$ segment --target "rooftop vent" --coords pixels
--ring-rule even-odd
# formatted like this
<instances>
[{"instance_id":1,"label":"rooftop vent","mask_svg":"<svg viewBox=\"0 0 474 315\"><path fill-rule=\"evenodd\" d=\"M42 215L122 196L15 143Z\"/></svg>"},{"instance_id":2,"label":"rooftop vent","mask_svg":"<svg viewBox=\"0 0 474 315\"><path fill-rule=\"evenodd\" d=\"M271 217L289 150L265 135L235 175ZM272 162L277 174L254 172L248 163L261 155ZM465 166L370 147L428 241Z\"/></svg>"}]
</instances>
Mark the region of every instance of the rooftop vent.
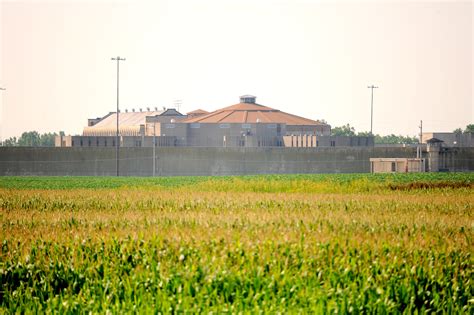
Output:
<instances>
[{"instance_id":1,"label":"rooftop vent","mask_svg":"<svg viewBox=\"0 0 474 315\"><path fill-rule=\"evenodd\" d=\"M135 110L136 109L132 108L132 112L135 112Z\"/></svg>"},{"instance_id":2,"label":"rooftop vent","mask_svg":"<svg viewBox=\"0 0 474 315\"><path fill-rule=\"evenodd\" d=\"M138 109L141 111L139 112L142 112L142 108Z\"/></svg>"},{"instance_id":3,"label":"rooftop vent","mask_svg":"<svg viewBox=\"0 0 474 315\"><path fill-rule=\"evenodd\" d=\"M150 111L150 107L147 107L147 111Z\"/></svg>"},{"instance_id":4,"label":"rooftop vent","mask_svg":"<svg viewBox=\"0 0 474 315\"><path fill-rule=\"evenodd\" d=\"M158 111L157 107L154 107L155 111Z\"/></svg>"},{"instance_id":5,"label":"rooftop vent","mask_svg":"<svg viewBox=\"0 0 474 315\"><path fill-rule=\"evenodd\" d=\"M242 95L244 96L240 96L240 103L246 103L255 104L256 102L256 96L248 95Z\"/></svg>"},{"instance_id":6,"label":"rooftop vent","mask_svg":"<svg viewBox=\"0 0 474 315\"><path fill-rule=\"evenodd\" d=\"M128 109L125 109L125 112L128 113Z\"/></svg>"}]
</instances>

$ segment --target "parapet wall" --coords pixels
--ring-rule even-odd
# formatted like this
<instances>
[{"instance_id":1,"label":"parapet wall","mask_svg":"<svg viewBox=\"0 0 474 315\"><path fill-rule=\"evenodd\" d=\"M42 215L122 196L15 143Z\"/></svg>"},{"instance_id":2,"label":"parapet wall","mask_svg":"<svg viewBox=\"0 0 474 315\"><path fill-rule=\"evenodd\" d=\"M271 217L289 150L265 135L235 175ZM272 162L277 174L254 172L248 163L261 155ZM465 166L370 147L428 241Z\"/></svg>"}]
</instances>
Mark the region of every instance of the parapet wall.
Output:
<instances>
[{"instance_id":1,"label":"parapet wall","mask_svg":"<svg viewBox=\"0 0 474 315\"><path fill-rule=\"evenodd\" d=\"M381 157L416 157L416 148L347 147L321 148L209 148L184 147L157 147L155 154L155 176L204 175L281 174L298 173L370 173L370 158ZM0 147L0 175L51 175L64 176L68 175L85 176L112 176L116 174L115 148L38 148L16 147ZM153 176L153 148L141 147L120 149L119 173L123 176ZM445 162L448 169L452 163L457 170L474 171L474 148L461 148Z\"/></svg>"}]
</instances>

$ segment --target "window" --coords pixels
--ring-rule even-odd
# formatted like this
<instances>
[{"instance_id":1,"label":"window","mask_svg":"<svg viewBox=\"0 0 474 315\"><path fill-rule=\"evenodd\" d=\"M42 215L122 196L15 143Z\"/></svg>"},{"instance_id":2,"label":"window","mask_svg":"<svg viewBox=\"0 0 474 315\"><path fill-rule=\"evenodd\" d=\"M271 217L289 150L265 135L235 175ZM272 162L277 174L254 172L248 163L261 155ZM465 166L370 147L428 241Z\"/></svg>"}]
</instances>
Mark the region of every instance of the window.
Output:
<instances>
[{"instance_id":1,"label":"window","mask_svg":"<svg viewBox=\"0 0 474 315\"><path fill-rule=\"evenodd\" d=\"M219 127L220 128L224 128L222 129L226 128L230 128L230 124L226 123L222 123L224 124L220 124Z\"/></svg>"},{"instance_id":2,"label":"window","mask_svg":"<svg viewBox=\"0 0 474 315\"><path fill-rule=\"evenodd\" d=\"M91 144L91 139L88 139L88 145L90 148Z\"/></svg>"},{"instance_id":3,"label":"window","mask_svg":"<svg viewBox=\"0 0 474 315\"><path fill-rule=\"evenodd\" d=\"M242 124L242 129L251 129L251 124L250 124L244 123L246 124Z\"/></svg>"},{"instance_id":4,"label":"window","mask_svg":"<svg viewBox=\"0 0 474 315\"><path fill-rule=\"evenodd\" d=\"M75 144L73 139L71 142L71 146L74 146Z\"/></svg>"},{"instance_id":5,"label":"window","mask_svg":"<svg viewBox=\"0 0 474 315\"><path fill-rule=\"evenodd\" d=\"M105 139L104 146L107 147L107 139Z\"/></svg>"},{"instance_id":6,"label":"window","mask_svg":"<svg viewBox=\"0 0 474 315\"><path fill-rule=\"evenodd\" d=\"M96 138L96 146L99 146L99 138Z\"/></svg>"},{"instance_id":7,"label":"window","mask_svg":"<svg viewBox=\"0 0 474 315\"><path fill-rule=\"evenodd\" d=\"M80 145L82 148L83 144L83 139L80 139Z\"/></svg>"},{"instance_id":8,"label":"window","mask_svg":"<svg viewBox=\"0 0 474 315\"><path fill-rule=\"evenodd\" d=\"M200 127L200 123L191 123L190 128L195 129L201 128Z\"/></svg>"},{"instance_id":9,"label":"window","mask_svg":"<svg viewBox=\"0 0 474 315\"><path fill-rule=\"evenodd\" d=\"M112 146L115 146L115 140L112 140Z\"/></svg>"},{"instance_id":10,"label":"window","mask_svg":"<svg viewBox=\"0 0 474 315\"><path fill-rule=\"evenodd\" d=\"M391 162L391 170L392 172L396 172L396 162Z\"/></svg>"},{"instance_id":11,"label":"window","mask_svg":"<svg viewBox=\"0 0 474 315\"><path fill-rule=\"evenodd\" d=\"M330 145L331 147L335 147L335 142L333 139L331 142L330 140Z\"/></svg>"},{"instance_id":12,"label":"window","mask_svg":"<svg viewBox=\"0 0 474 315\"><path fill-rule=\"evenodd\" d=\"M269 129L276 129L277 127L277 125L275 124L268 124L267 127Z\"/></svg>"}]
</instances>

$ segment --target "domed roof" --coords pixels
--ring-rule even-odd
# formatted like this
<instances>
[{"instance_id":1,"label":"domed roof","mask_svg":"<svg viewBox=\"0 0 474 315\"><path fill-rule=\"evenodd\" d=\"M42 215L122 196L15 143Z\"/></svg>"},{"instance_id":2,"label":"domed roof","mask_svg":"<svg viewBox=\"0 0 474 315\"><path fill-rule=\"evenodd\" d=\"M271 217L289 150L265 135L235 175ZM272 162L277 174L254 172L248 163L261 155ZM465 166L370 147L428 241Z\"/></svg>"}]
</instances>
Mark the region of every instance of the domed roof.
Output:
<instances>
[{"instance_id":1,"label":"domed roof","mask_svg":"<svg viewBox=\"0 0 474 315\"><path fill-rule=\"evenodd\" d=\"M197 117L191 117L182 121L186 123L258 123L256 122L265 123L285 123L288 125L325 125L324 123L291 114L269 107L253 103L240 103L217 110L205 115L201 115Z\"/></svg>"}]
</instances>

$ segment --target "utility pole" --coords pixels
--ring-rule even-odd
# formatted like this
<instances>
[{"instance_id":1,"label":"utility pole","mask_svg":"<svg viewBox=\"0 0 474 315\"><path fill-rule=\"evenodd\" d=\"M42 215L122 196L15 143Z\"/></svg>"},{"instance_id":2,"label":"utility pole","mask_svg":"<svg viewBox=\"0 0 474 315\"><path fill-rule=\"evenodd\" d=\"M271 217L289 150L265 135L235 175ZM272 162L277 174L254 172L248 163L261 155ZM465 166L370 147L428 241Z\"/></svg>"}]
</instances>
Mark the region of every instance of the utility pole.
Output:
<instances>
[{"instance_id":1,"label":"utility pole","mask_svg":"<svg viewBox=\"0 0 474 315\"><path fill-rule=\"evenodd\" d=\"M110 59L117 62L117 97L116 126L116 172L116 176L119 176L119 149L120 145L119 136L119 62L121 61L125 61L126 59L119 56L112 58Z\"/></svg>"},{"instance_id":2,"label":"utility pole","mask_svg":"<svg viewBox=\"0 0 474 315\"><path fill-rule=\"evenodd\" d=\"M420 131L419 136L419 143L417 153L417 158L422 158L422 132L423 124L422 120L420 120L420 124L419 127Z\"/></svg>"},{"instance_id":3,"label":"utility pole","mask_svg":"<svg viewBox=\"0 0 474 315\"><path fill-rule=\"evenodd\" d=\"M367 87L371 89L371 122L370 133L372 136L373 132L373 90L379 87L372 85Z\"/></svg>"},{"instance_id":4,"label":"utility pole","mask_svg":"<svg viewBox=\"0 0 474 315\"><path fill-rule=\"evenodd\" d=\"M424 121L420 120L420 127L419 125L420 131L420 144L422 144L422 134L423 126L423 122Z\"/></svg>"},{"instance_id":5,"label":"utility pole","mask_svg":"<svg viewBox=\"0 0 474 315\"><path fill-rule=\"evenodd\" d=\"M178 99L174 101L174 104L177 111L179 112L181 104L182 104L182 100Z\"/></svg>"},{"instance_id":6,"label":"utility pole","mask_svg":"<svg viewBox=\"0 0 474 315\"><path fill-rule=\"evenodd\" d=\"M156 122L154 122L153 127L154 127L153 144L153 177L155 177L156 163L156 155L155 157L156 151Z\"/></svg>"}]
</instances>

